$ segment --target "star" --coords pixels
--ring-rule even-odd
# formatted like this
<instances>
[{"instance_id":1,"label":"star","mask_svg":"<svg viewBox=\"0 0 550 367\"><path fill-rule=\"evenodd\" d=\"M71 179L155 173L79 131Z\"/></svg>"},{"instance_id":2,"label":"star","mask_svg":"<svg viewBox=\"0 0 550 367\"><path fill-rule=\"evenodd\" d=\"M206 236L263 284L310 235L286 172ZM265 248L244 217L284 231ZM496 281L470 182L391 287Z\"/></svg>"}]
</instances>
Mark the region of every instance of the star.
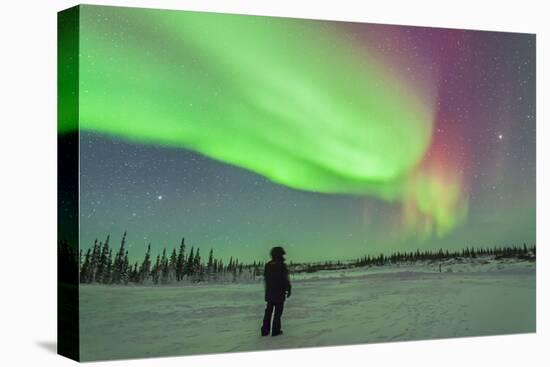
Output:
<instances>
[{"instance_id":1,"label":"star","mask_svg":"<svg viewBox=\"0 0 550 367\"><path fill-rule=\"evenodd\" d=\"M498 139L501 140L503 139L503 135L502 134L498 134Z\"/></svg>"},{"instance_id":2,"label":"star","mask_svg":"<svg viewBox=\"0 0 550 367\"><path fill-rule=\"evenodd\" d=\"M158 195L157 198L158 200L162 200L163 198L163 196L162 195Z\"/></svg>"}]
</instances>

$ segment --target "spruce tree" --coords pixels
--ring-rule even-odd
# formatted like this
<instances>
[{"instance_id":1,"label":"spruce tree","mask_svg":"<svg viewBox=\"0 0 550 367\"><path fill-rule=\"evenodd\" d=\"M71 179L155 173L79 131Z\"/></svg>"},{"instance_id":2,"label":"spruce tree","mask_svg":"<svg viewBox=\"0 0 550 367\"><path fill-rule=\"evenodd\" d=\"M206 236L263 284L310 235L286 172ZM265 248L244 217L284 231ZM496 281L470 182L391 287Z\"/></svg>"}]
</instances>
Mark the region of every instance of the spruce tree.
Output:
<instances>
[{"instance_id":1,"label":"spruce tree","mask_svg":"<svg viewBox=\"0 0 550 367\"><path fill-rule=\"evenodd\" d=\"M160 267L161 269L160 260L160 255L157 255L156 262L152 270L152 275L154 284L158 284L159 283L160 273Z\"/></svg>"},{"instance_id":2,"label":"spruce tree","mask_svg":"<svg viewBox=\"0 0 550 367\"><path fill-rule=\"evenodd\" d=\"M232 266L231 273L232 271L233 281L234 282L235 282L237 277L237 268L238 260L236 259Z\"/></svg>"},{"instance_id":3,"label":"spruce tree","mask_svg":"<svg viewBox=\"0 0 550 367\"><path fill-rule=\"evenodd\" d=\"M187 276L191 276L193 275L194 257L194 247L192 247L189 255L187 259L185 273Z\"/></svg>"},{"instance_id":4,"label":"spruce tree","mask_svg":"<svg viewBox=\"0 0 550 367\"><path fill-rule=\"evenodd\" d=\"M124 271L124 258L126 253L125 248L126 236L127 234L125 230L121 243L119 250L116 255L113 265L112 278L112 283L117 284L121 283L122 278Z\"/></svg>"},{"instance_id":5,"label":"spruce tree","mask_svg":"<svg viewBox=\"0 0 550 367\"><path fill-rule=\"evenodd\" d=\"M130 278L130 282L134 283L138 283L139 282L139 278L138 265L137 261L136 261L131 272Z\"/></svg>"},{"instance_id":6,"label":"spruce tree","mask_svg":"<svg viewBox=\"0 0 550 367\"><path fill-rule=\"evenodd\" d=\"M129 273L130 271L128 257L128 251L125 251L121 267L120 277L120 282L123 284L128 284L129 278Z\"/></svg>"},{"instance_id":7,"label":"spruce tree","mask_svg":"<svg viewBox=\"0 0 550 367\"><path fill-rule=\"evenodd\" d=\"M103 245L99 258L96 275L96 281L99 283L103 283L104 274L107 264L107 259L109 252L109 238L110 236L108 235Z\"/></svg>"},{"instance_id":8,"label":"spruce tree","mask_svg":"<svg viewBox=\"0 0 550 367\"><path fill-rule=\"evenodd\" d=\"M211 277L212 278L214 270L213 268L214 266L213 250L212 247L209 253L207 265L207 275L210 281Z\"/></svg>"},{"instance_id":9,"label":"spruce tree","mask_svg":"<svg viewBox=\"0 0 550 367\"><path fill-rule=\"evenodd\" d=\"M98 246L97 239L95 240L92 251L90 261L88 279L89 277L89 282L92 283L96 281L96 277L97 269L100 255L101 241Z\"/></svg>"},{"instance_id":10,"label":"spruce tree","mask_svg":"<svg viewBox=\"0 0 550 367\"><path fill-rule=\"evenodd\" d=\"M139 278L138 282L143 283L147 281L149 278L151 269L150 251L151 253L151 243L149 243L145 257L141 265L139 272Z\"/></svg>"},{"instance_id":11,"label":"spruce tree","mask_svg":"<svg viewBox=\"0 0 550 367\"><path fill-rule=\"evenodd\" d=\"M197 248L193 263L194 274L200 275L201 269L200 270L201 265L200 260L201 262L200 253L200 248Z\"/></svg>"},{"instance_id":12,"label":"spruce tree","mask_svg":"<svg viewBox=\"0 0 550 367\"><path fill-rule=\"evenodd\" d=\"M166 256L166 248L164 248L163 251L161 261L161 279L164 284L167 281L168 277L168 260Z\"/></svg>"},{"instance_id":13,"label":"spruce tree","mask_svg":"<svg viewBox=\"0 0 550 367\"><path fill-rule=\"evenodd\" d=\"M171 254L168 269L169 267L168 276L168 280L171 281L175 280L176 276L177 260L177 256L176 249L174 248Z\"/></svg>"},{"instance_id":14,"label":"spruce tree","mask_svg":"<svg viewBox=\"0 0 550 367\"><path fill-rule=\"evenodd\" d=\"M102 277L102 283L107 284L111 284L112 280L111 274L112 272L112 249L109 249L109 253L108 253Z\"/></svg>"},{"instance_id":15,"label":"spruce tree","mask_svg":"<svg viewBox=\"0 0 550 367\"><path fill-rule=\"evenodd\" d=\"M88 277L89 271L91 252L91 248L88 248L87 252L86 252L84 261L81 268L80 277L80 282L83 283L88 283L89 281Z\"/></svg>"},{"instance_id":16,"label":"spruce tree","mask_svg":"<svg viewBox=\"0 0 550 367\"><path fill-rule=\"evenodd\" d=\"M182 238L178 255L177 259L176 270L176 277L177 281L181 281L182 280L184 275L185 275L185 245L184 238Z\"/></svg>"}]
</instances>

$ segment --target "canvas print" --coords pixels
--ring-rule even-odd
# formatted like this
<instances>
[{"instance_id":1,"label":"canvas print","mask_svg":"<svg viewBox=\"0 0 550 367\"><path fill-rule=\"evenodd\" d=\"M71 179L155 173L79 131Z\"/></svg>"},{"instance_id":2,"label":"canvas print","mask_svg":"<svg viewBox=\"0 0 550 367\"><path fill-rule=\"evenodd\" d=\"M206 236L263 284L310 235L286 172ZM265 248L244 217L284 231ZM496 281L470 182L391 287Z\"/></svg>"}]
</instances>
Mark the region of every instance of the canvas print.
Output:
<instances>
[{"instance_id":1,"label":"canvas print","mask_svg":"<svg viewBox=\"0 0 550 367\"><path fill-rule=\"evenodd\" d=\"M59 12L58 59L59 258L59 354L83 361L202 354L536 332L535 62L536 35L529 34L179 11L83 5Z\"/></svg>"}]
</instances>

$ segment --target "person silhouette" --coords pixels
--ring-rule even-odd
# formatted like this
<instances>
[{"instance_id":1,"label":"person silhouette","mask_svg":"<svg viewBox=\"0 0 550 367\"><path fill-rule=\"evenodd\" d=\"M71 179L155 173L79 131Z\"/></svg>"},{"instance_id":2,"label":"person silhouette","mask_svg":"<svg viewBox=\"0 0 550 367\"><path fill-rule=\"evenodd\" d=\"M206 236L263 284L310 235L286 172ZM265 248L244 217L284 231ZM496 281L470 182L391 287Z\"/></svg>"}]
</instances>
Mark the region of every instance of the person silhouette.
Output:
<instances>
[{"instance_id":1,"label":"person silhouette","mask_svg":"<svg viewBox=\"0 0 550 367\"><path fill-rule=\"evenodd\" d=\"M288 269L285 263L284 255L287 254L282 247L278 246L272 248L270 252L271 260L266 263L264 270L265 300L267 303L264 315L263 322L261 329L261 335L265 336L269 335L270 331L272 336L276 336L282 334L281 325L281 318L283 311L285 299L290 297L291 291L291 286L288 273Z\"/></svg>"}]
</instances>

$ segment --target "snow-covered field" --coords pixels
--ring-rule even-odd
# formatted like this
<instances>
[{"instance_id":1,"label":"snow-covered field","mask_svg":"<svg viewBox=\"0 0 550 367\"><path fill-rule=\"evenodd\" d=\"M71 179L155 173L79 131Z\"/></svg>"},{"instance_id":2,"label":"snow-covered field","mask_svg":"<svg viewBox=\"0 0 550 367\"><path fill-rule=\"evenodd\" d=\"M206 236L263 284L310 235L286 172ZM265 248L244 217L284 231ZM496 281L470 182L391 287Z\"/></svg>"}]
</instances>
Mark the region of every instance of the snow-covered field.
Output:
<instances>
[{"instance_id":1,"label":"snow-covered field","mask_svg":"<svg viewBox=\"0 0 550 367\"><path fill-rule=\"evenodd\" d=\"M379 342L531 332L535 332L535 264L531 262L513 261L479 261L474 264L449 263L443 266L440 274L436 264L379 267L296 275L293 280L293 294L286 304L283 319L284 335L276 337L259 337L259 329L264 307L262 282L236 284L212 284L154 287L85 285L81 287L81 360L95 360L227 352Z\"/></svg>"}]
</instances>

